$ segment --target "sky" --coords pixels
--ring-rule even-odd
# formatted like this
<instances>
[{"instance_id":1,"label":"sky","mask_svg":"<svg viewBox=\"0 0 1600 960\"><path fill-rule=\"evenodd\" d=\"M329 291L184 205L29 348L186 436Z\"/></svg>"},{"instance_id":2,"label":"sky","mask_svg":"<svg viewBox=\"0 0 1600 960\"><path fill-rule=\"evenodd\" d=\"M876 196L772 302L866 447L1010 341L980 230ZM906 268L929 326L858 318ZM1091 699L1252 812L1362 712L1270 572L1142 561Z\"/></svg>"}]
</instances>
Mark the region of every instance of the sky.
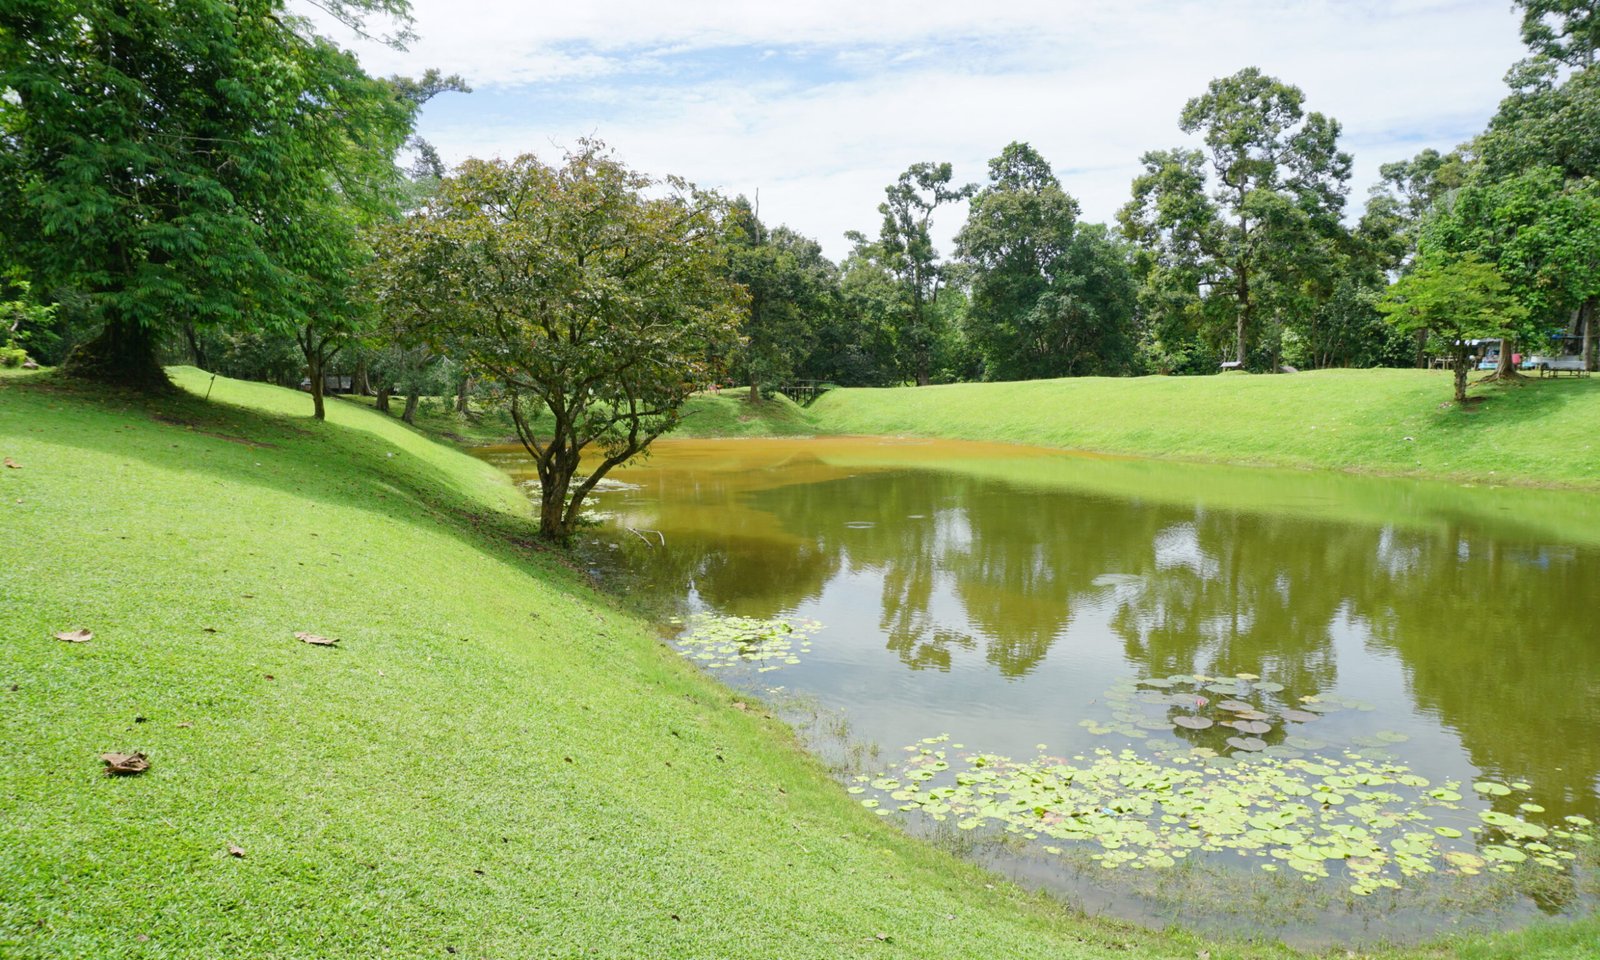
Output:
<instances>
[{"instance_id":1,"label":"sky","mask_svg":"<svg viewBox=\"0 0 1600 960\"><path fill-rule=\"evenodd\" d=\"M987 161L1014 139L1029 142L1045 156L1090 221L1111 221L1125 200L1144 151L1194 143L1177 128L1179 111L1213 79L1252 65L1304 90L1307 106L1342 123L1341 146L1355 158L1347 216L1358 215L1380 164L1412 156L1426 146L1447 150L1481 130L1504 93L1503 74L1523 53L1509 0L1178 0L954 2L950 0L824 0L789 2L682 0L413 0L417 39L402 53L329 26L328 35L357 51L369 73L417 75L430 66L465 77L475 92L441 95L424 108L418 129L451 165L472 156L510 158L529 151L553 163L582 136L600 137L629 165L653 175L675 174L730 195L758 196L762 219L812 236L836 259L848 252L847 229L876 235L884 188L913 162L950 161L960 182L986 180ZM966 211L955 206L935 213L935 237L947 253Z\"/></svg>"}]
</instances>

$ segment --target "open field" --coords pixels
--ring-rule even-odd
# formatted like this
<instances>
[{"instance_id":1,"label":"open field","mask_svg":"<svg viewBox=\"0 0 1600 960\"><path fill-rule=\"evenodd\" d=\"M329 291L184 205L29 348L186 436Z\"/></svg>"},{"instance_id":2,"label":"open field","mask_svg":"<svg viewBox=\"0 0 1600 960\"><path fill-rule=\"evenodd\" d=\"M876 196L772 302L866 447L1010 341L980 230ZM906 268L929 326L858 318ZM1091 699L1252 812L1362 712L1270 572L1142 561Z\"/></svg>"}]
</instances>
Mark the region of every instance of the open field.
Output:
<instances>
[{"instance_id":1,"label":"open field","mask_svg":"<svg viewBox=\"0 0 1600 960\"><path fill-rule=\"evenodd\" d=\"M888 389L842 389L828 392L806 412L821 433L922 436L1001 441L1186 460L1329 469L1486 482L1600 488L1600 378L1530 380L1519 385L1474 387L1473 395L1482 399L1461 410L1451 403L1448 373L1407 370L1334 370L1281 376L1230 375L1181 378L1092 378Z\"/></svg>"}]
</instances>

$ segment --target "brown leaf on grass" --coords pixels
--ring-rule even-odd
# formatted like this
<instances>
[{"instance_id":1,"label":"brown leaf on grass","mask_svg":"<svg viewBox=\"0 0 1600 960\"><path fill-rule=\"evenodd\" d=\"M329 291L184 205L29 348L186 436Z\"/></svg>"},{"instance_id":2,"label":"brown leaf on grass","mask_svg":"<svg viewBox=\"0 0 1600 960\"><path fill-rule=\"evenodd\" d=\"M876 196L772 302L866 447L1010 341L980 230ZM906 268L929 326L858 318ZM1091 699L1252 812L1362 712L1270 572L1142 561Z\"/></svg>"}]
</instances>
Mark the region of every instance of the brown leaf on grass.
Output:
<instances>
[{"instance_id":1,"label":"brown leaf on grass","mask_svg":"<svg viewBox=\"0 0 1600 960\"><path fill-rule=\"evenodd\" d=\"M749 707L746 703L738 701L734 701L732 705L734 709L744 712L749 710Z\"/></svg>"},{"instance_id":2,"label":"brown leaf on grass","mask_svg":"<svg viewBox=\"0 0 1600 960\"><path fill-rule=\"evenodd\" d=\"M208 626L202 628L203 632L214 634L218 632L217 628Z\"/></svg>"},{"instance_id":3,"label":"brown leaf on grass","mask_svg":"<svg viewBox=\"0 0 1600 960\"><path fill-rule=\"evenodd\" d=\"M244 849L234 844L230 843L227 848L229 855L236 858L243 858L247 855Z\"/></svg>"},{"instance_id":4,"label":"brown leaf on grass","mask_svg":"<svg viewBox=\"0 0 1600 960\"><path fill-rule=\"evenodd\" d=\"M90 641L94 635L92 631L80 628L75 630L58 632L53 636L59 640L71 643L82 643Z\"/></svg>"},{"instance_id":5,"label":"brown leaf on grass","mask_svg":"<svg viewBox=\"0 0 1600 960\"><path fill-rule=\"evenodd\" d=\"M13 459L9 457L5 457L2 462L6 468L13 469L21 469L21 466Z\"/></svg>"},{"instance_id":6,"label":"brown leaf on grass","mask_svg":"<svg viewBox=\"0 0 1600 960\"><path fill-rule=\"evenodd\" d=\"M337 638L330 638L317 634L301 631L297 631L293 636L308 644L326 646L334 646L339 642Z\"/></svg>"},{"instance_id":7,"label":"brown leaf on grass","mask_svg":"<svg viewBox=\"0 0 1600 960\"><path fill-rule=\"evenodd\" d=\"M127 754L111 752L100 755L106 766L105 772L107 776L123 776L141 774L149 768L150 764L145 754L138 752Z\"/></svg>"}]
</instances>

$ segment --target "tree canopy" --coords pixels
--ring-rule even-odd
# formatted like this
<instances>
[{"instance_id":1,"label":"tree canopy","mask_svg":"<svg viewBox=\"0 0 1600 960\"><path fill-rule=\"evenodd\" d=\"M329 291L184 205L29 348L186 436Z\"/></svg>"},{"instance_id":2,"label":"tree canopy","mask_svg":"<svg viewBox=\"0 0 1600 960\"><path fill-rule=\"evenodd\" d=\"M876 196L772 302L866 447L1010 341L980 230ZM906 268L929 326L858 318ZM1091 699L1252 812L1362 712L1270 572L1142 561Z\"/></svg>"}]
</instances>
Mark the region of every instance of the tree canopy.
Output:
<instances>
[{"instance_id":1,"label":"tree canopy","mask_svg":"<svg viewBox=\"0 0 1600 960\"><path fill-rule=\"evenodd\" d=\"M634 457L677 422L688 394L711 384L734 348L746 305L744 292L728 278L721 242L723 203L678 178L654 179L622 165L599 141L584 141L555 167L527 154L512 161L469 161L441 182L435 199L384 233L373 291L381 309L411 317L434 338L450 340L458 357L507 388L518 435L537 465L541 483L541 533L550 539L567 539L579 525L583 500L610 469ZM592 458L582 479L575 478L585 455Z\"/></svg>"}]
</instances>

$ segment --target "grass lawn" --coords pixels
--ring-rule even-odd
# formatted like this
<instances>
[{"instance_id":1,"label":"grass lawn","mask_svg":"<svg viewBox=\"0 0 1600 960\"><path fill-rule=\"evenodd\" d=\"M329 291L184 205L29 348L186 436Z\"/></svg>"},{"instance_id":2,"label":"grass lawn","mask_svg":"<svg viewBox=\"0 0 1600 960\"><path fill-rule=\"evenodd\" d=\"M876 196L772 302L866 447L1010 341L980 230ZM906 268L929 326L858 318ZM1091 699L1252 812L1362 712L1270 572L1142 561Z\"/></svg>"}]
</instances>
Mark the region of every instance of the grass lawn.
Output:
<instances>
[{"instance_id":1,"label":"grass lawn","mask_svg":"<svg viewBox=\"0 0 1600 960\"><path fill-rule=\"evenodd\" d=\"M1085 920L905 836L855 803L775 720L733 708L730 692L692 669L551 555L531 548L527 506L506 479L484 464L354 403L330 403L328 423L311 421L303 394L218 378L208 403L191 394L149 401L83 388L46 374L0 376L0 453L19 465L0 469L0 790L0 955L9 958L418 957L881 958L1286 957L1281 947L1222 944ZM1600 923L1595 921L1397 953L1403 957L1592 958ZM147 752L152 768L136 778L102 776L102 751ZM295 630L341 638L334 649L298 642ZM95 632L89 643L65 644L51 635L80 627ZM178 369L179 385L203 392L209 377Z\"/></svg>"},{"instance_id":2,"label":"grass lawn","mask_svg":"<svg viewBox=\"0 0 1600 960\"><path fill-rule=\"evenodd\" d=\"M1228 375L1180 378L1091 378L886 389L831 390L806 411L821 433L927 436L1003 441L1166 458L1422 476L1474 481L1600 488L1600 378L1531 380L1518 385L1473 387L1475 401L1461 409L1452 404L1449 372L1402 370L1335 370L1279 376Z\"/></svg>"}]
</instances>

